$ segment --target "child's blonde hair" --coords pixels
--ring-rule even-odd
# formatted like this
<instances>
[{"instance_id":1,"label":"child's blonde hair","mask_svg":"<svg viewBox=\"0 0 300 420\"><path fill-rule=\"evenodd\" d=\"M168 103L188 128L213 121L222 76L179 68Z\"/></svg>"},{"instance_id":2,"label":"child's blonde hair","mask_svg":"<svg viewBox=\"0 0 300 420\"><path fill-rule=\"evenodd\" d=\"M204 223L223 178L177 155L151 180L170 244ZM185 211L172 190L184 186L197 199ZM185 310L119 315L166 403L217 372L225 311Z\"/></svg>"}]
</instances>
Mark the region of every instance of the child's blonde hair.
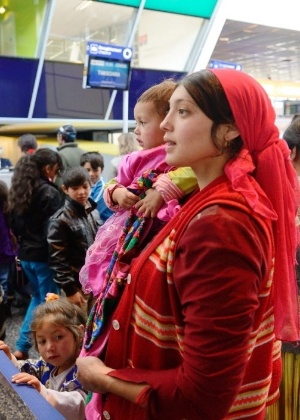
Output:
<instances>
[{"instance_id":1,"label":"child's blonde hair","mask_svg":"<svg viewBox=\"0 0 300 420\"><path fill-rule=\"evenodd\" d=\"M84 314L78 306L69 302L66 298L60 297L59 299L48 301L39 305L35 310L33 320L31 324L31 332L33 336L35 349L38 351L37 341L36 338L37 332L44 322L44 318L49 315L53 315L55 325L64 327L71 331L77 344L77 348L81 348L83 340L83 330L82 325L85 325L86 321Z\"/></svg>"},{"instance_id":2,"label":"child's blonde hair","mask_svg":"<svg viewBox=\"0 0 300 420\"><path fill-rule=\"evenodd\" d=\"M159 115L163 117L165 116L169 109L169 100L177 85L173 79L165 79L164 81L149 88L138 98L137 102L152 102L154 105Z\"/></svg>"},{"instance_id":3,"label":"child's blonde hair","mask_svg":"<svg viewBox=\"0 0 300 420\"><path fill-rule=\"evenodd\" d=\"M120 134L118 138L119 146L119 151L120 155L124 155L140 149L138 142L137 142L135 134L132 132L127 132L129 133L124 133Z\"/></svg>"}]
</instances>

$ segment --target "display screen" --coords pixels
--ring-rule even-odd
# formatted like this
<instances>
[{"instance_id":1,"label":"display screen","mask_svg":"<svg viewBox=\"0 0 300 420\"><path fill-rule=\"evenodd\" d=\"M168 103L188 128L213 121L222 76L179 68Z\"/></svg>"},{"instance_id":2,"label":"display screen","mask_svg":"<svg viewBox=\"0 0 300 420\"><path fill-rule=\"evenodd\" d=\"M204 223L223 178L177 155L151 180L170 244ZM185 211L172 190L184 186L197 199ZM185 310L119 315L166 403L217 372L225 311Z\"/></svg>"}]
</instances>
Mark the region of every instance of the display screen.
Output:
<instances>
[{"instance_id":1,"label":"display screen","mask_svg":"<svg viewBox=\"0 0 300 420\"><path fill-rule=\"evenodd\" d=\"M87 72L87 76L86 87L95 88L107 88L112 89L127 90L129 82L130 74L130 61L124 61L100 57L96 57L90 56L89 60Z\"/></svg>"}]
</instances>

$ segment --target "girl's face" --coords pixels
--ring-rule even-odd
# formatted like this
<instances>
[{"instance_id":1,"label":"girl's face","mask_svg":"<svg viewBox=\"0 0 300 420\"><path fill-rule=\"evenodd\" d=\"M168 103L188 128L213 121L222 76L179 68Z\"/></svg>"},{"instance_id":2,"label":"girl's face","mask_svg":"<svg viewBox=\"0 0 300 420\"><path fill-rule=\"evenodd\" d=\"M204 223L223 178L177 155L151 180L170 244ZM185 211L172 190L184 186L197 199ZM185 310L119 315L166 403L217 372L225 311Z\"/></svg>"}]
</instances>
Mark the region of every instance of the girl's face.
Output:
<instances>
[{"instance_id":1,"label":"girl's face","mask_svg":"<svg viewBox=\"0 0 300 420\"><path fill-rule=\"evenodd\" d=\"M47 315L44 319L36 333L36 340L39 352L41 356L45 361L58 368L57 374L59 374L73 366L78 354L78 346L72 332L68 329L62 326L55 325L55 318L51 315Z\"/></svg>"},{"instance_id":2,"label":"girl's face","mask_svg":"<svg viewBox=\"0 0 300 420\"><path fill-rule=\"evenodd\" d=\"M183 86L178 86L170 99L170 109L165 119L161 124L161 128L165 131L164 140L166 143L166 151L167 155L166 160L168 164L177 167L189 166L194 170L196 174L201 173L207 174L213 172L218 165L224 166L224 160L226 156L221 155L214 145L211 136L211 130L214 123L199 108ZM221 139L225 136L225 126L220 125L217 131L217 137Z\"/></svg>"},{"instance_id":3,"label":"girl's face","mask_svg":"<svg viewBox=\"0 0 300 420\"><path fill-rule=\"evenodd\" d=\"M93 185L98 182L100 178L102 173L102 169L99 167L95 169L93 169L90 163L91 162L86 162L83 166L89 173L91 181L91 182Z\"/></svg>"},{"instance_id":4,"label":"girl's face","mask_svg":"<svg viewBox=\"0 0 300 420\"><path fill-rule=\"evenodd\" d=\"M57 163L53 165L46 165L43 171L45 176L51 181L54 181L59 172L59 164Z\"/></svg>"},{"instance_id":5,"label":"girl's face","mask_svg":"<svg viewBox=\"0 0 300 420\"><path fill-rule=\"evenodd\" d=\"M163 144L163 136L164 134L160 127L162 121L162 117L158 114L152 102L139 102L135 105L134 112L134 117L136 121L136 127L134 131L136 135L136 139L139 144L144 150L153 148L159 146Z\"/></svg>"}]
</instances>

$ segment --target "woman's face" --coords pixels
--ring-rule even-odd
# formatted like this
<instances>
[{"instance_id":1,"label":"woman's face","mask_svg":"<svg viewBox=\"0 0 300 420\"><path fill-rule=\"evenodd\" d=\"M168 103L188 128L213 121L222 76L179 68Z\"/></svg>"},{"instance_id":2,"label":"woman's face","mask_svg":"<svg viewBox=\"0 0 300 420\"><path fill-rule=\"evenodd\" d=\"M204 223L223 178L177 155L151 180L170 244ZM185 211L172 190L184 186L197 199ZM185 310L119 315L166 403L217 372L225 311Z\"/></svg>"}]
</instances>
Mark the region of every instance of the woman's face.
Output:
<instances>
[{"instance_id":1,"label":"woman's face","mask_svg":"<svg viewBox=\"0 0 300 420\"><path fill-rule=\"evenodd\" d=\"M164 140L166 143L167 163L176 167L189 166L195 170L199 165L211 164L213 157L219 156L220 152L215 147L211 138L211 131L213 123L199 108L183 86L179 86L173 94L170 100L170 109L165 119L161 124L161 128L165 131Z\"/></svg>"}]
</instances>

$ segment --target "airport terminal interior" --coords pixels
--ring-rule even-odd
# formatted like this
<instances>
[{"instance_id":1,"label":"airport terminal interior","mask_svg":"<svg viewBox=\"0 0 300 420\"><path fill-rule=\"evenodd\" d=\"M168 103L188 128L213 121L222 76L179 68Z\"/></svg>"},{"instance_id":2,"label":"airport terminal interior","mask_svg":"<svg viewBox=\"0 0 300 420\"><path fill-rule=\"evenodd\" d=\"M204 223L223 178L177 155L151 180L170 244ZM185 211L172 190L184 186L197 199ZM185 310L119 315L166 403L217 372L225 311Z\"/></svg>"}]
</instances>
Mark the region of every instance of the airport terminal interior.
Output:
<instances>
[{"instance_id":1,"label":"airport terminal interior","mask_svg":"<svg viewBox=\"0 0 300 420\"><path fill-rule=\"evenodd\" d=\"M118 133L134 128L133 105L140 91L168 76L177 78L201 68L226 66L239 69L255 77L265 88L271 99L277 114L279 129L283 130L291 116L300 110L300 76L299 32L293 24L292 17L288 22L282 19L279 27L275 18L280 12L280 8L273 4L273 13L263 17L263 12L254 14L255 5L242 7L234 0L189 2L146 1L38 0L0 0L0 76L2 81L0 92L2 100L0 106L0 140L4 154L8 155L14 163L18 157L14 142L20 132L35 132L41 142L55 144L55 130L64 123L73 123L77 126L80 140L89 140L115 144ZM127 87L100 86L98 80L91 89L84 81L91 70L91 58L86 46L91 43L131 48ZM112 146L111 155L117 154L117 149ZM263 10L268 10L268 1Z\"/></svg>"}]
</instances>

